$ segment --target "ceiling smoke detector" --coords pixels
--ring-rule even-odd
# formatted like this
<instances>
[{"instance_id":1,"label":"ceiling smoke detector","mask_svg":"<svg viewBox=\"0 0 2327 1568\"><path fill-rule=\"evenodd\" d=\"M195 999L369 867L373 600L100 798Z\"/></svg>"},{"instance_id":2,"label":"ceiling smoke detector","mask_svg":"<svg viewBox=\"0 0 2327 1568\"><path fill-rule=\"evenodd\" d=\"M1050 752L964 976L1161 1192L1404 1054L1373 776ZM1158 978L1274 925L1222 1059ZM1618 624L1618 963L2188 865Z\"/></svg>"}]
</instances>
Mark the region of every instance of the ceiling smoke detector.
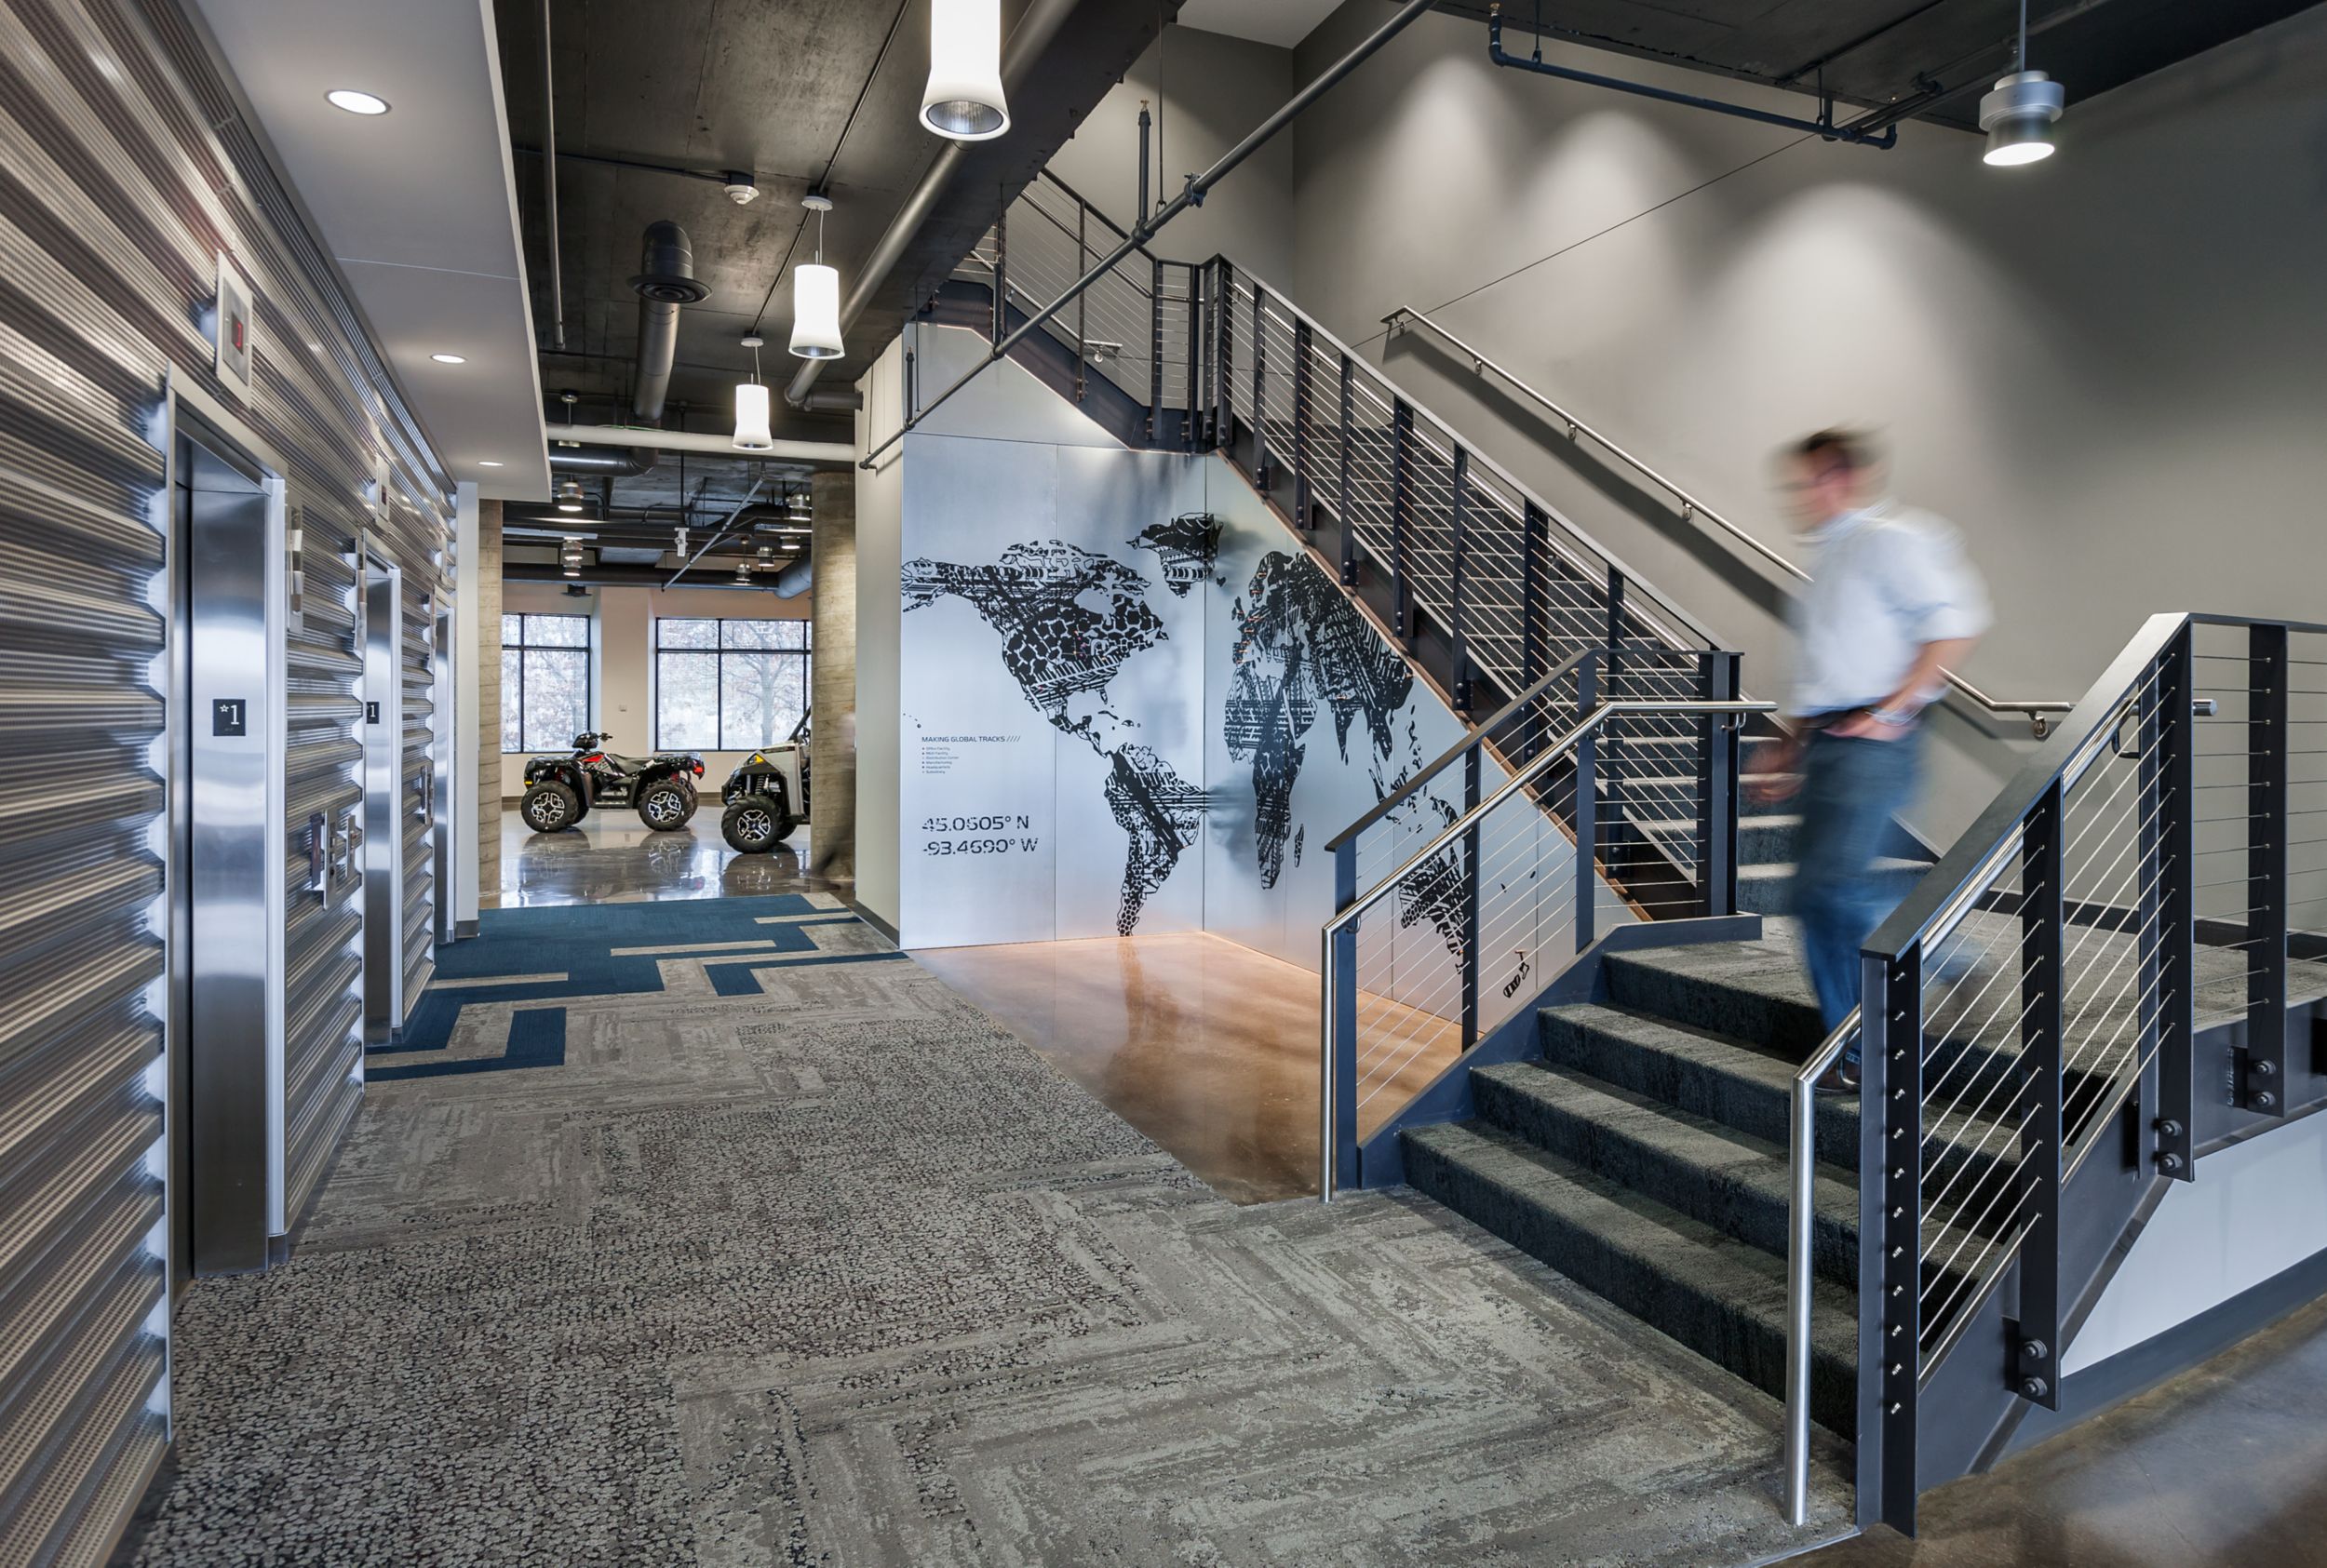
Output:
<instances>
[{"instance_id":1,"label":"ceiling smoke detector","mask_svg":"<svg viewBox=\"0 0 2327 1568\"><path fill-rule=\"evenodd\" d=\"M753 175L745 171L730 170L723 173L724 191L730 200L739 207L747 206L755 200L760 194Z\"/></svg>"}]
</instances>

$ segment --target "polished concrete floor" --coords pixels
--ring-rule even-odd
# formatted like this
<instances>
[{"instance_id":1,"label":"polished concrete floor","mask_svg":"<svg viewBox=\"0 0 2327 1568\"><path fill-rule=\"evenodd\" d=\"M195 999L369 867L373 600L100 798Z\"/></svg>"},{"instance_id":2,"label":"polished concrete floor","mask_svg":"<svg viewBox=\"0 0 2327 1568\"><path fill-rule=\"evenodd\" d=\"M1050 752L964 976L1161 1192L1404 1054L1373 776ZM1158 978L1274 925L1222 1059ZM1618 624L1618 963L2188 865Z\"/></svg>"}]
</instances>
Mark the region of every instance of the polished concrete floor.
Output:
<instances>
[{"instance_id":1,"label":"polished concrete floor","mask_svg":"<svg viewBox=\"0 0 2327 1568\"><path fill-rule=\"evenodd\" d=\"M1815 1568L1987 1568L2001 1564L2040 1564L2047 1568L2327 1568L2327 1301L2312 1304L2219 1358L1981 1475L1935 1490L1920 1500L1917 1540L1880 1531L1797 1560Z\"/></svg>"},{"instance_id":2,"label":"polished concrete floor","mask_svg":"<svg viewBox=\"0 0 2327 1568\"><path fill-rule=\"evenodd\" d=\"M1242 1203L1315 1194L1319 1184L1319 983L1314 973L1214 935L1189 933L925 950L913 956L1195 1173L1222 1196ZM1428 1082L1456 1054L1454 1031L1431 1019L1431 1037L1369 1107L1365 1120L1375 1121ZM1392 1026L1401 1010L1380 1004L1367 1017Z\"/></svg>"},{"instance_id":3,"label":"polished concrete floor","mask_svg":"<svg viewBox=\"0 0 2327 1568\"><path fill-rule=\"evenodd\" d=\"M647 829L635 813L625 811L593 811L576 827L547 835L531 832L511 805L503 814L500 903L502 907L785 893L825 888L827 884L805 874L802 859L809 831L804 824L770 853L744 854L730 849L720 833L718 801L709 800L682 830L663 833Z\"/></svg>"}]
</instances>

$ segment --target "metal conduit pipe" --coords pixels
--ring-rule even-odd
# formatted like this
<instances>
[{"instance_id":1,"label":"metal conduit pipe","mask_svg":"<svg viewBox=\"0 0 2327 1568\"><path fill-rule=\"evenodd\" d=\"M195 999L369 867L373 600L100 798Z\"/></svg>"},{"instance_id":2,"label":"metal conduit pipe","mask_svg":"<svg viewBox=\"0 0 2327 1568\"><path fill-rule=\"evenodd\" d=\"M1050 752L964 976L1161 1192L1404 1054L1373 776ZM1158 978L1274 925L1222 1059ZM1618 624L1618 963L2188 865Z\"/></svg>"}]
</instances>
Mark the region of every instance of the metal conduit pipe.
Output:
<instances>
[{"instance_id":1,"label":"metal conduit pipe","mask_svg":"<svg viewBox=\"0 0 2327 1568\"><path fill-rule=\"evenodd\" d=\"M844 338L852 330L934 208L967 156L970 144L949 141L933 161L858 271L856 280L843 304L839 322ZM1022 90L1036 61L1076 7L1077 0L1035 0L1007 41L1001 64L1005 99ZM786 401L797 409L809 407L808 398L828 360L807 361L786 388Z\"/></svg>"}]
</instances>

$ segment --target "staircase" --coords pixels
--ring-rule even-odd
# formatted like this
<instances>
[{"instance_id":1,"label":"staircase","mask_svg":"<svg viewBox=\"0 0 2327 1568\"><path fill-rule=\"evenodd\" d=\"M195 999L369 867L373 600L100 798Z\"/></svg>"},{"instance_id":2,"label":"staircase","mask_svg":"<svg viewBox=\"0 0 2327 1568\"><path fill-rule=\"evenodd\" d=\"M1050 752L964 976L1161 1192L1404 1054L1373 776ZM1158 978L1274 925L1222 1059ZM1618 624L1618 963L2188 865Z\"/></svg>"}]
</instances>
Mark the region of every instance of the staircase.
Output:
<instances>
[{"instance_id":1,"label":"staircase","mask_svg":"<svg viewBox=\"0 0 2327 1568\"><path fill-rule=\"evenodd\" d=\"M2124 1264L2134 1235L2215 1154L2327 1106L2327 941L2299 930L2293 886L2327 875L2327 836L2289 831L2327 780L2290 774L2290 757L2327 756L2327 718L2288 698L2327 699L2327 626L2209 615L2154 615L2055 728L2060 703L2001 703L1957 683L1984 709L2032 717L2042 744L1944 856L1895 823L1877 870L1898 880L1900 907L1866 945L1868 1002L1840 1031L1823 1031L1782 912L1800 819L1786 808L1742 805L1772 737L1712 634L1305 316L1230 262L1166 263L1142 253L1090 296L1114 329L1054 315L1012 355L1130 445L1221 452L1457 712L1479 717L1468 739L1332 839L1339 907L1325 926L1325 1188L1407 1183L1787 1405L1790 1509L1799 1521L1811 1420L1855 1442L1860 1519L1912 1530L1920 1490L1985 1467L2065 1407L2060 1357ZM1048 302L1012 266L1071 282L1093 255L1087 203L1038 181L929 311L1002 335ZM1864 1098L1810 1099L1809 1079L1849 1042L1864 1050ZM1398 809L1435 777L1459 784L1456 820L1419 822ZM1433 1036L1461 1055L1411 1096L1398 1071Z\"/></svg>"}]
</instances>

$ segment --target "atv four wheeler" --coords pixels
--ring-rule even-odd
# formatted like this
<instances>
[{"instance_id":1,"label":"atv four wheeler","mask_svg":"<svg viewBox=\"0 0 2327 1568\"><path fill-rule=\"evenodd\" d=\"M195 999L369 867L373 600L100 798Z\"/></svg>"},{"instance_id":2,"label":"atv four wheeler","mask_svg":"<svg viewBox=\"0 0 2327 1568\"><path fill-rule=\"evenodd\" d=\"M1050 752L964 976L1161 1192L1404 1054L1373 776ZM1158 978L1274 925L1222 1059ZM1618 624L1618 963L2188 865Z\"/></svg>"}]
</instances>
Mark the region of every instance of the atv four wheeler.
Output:
<instances>
[{"instance_id":1,"label":"atv four wheeler","mask_svg":"<svg viewBox=\"0 0 2327 1568\"><path fill-rule=\"evenodd\" d=\"M797 830L806 810L806 745L787 744L764 747L733 771L722 788L722 836L731 848L745 853L768 852Z\"/></svg>"},{"instance_id":2,"label":"atv four wheeler","mask_svg":"<svg viewBox=\"0 0 2327 1568\"><path fill-rule=\"evenodd\" d=\"M697 810L696 780L705 772L702 759L693 753L663 752L645 758L621 757L604 749L607 732L585 732L574 737L572 756L539 757L527 763L523 778L528 787L519 807L521 818L535 832L552 832L573 826L594 807L633 807L648 828L664 832L684 826Z\"/></svg>"}]
</instances>

